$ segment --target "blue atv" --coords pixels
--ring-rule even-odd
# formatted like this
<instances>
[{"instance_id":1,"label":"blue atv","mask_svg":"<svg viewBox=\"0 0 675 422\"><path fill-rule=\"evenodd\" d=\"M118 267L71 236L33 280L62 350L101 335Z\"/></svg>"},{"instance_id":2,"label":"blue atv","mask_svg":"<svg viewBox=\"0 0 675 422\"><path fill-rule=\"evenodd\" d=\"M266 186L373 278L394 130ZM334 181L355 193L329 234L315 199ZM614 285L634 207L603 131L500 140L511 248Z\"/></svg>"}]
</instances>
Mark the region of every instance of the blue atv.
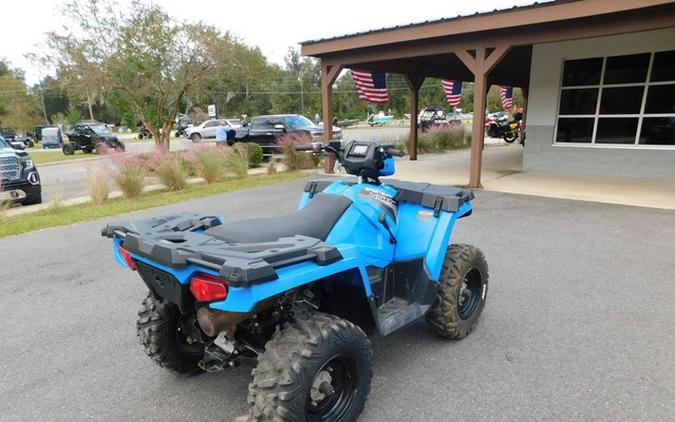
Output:
<instances>
[{"instance_id":1,"label":"blue atv","mask_svg":"<svg viewBox=\"0 0 675 422\"><path fill-rule=\"evenodd\" d=\"M367 335L389 335L424 317L436 333L451 340L466 337L475 326L485 304L488 285L488 268L483 254L477 247L449 243L455 220L471 214L473 193L465 189L389 180L382 184L380 177L394 174L394 157L403 154L391 146L353 140L342 151L339 142L311 147L316 154L329 153L336 156L344 169L358 180L312 180L305 185L298 211L287 215L225 223L217 216L186 213L107 225L102 234L113 239L115 258L121 266L137 271L149 289L137 321L137 334L147 354L162 367L181 373L211 372L244 363L254 367L248 397L250 420L315 421L354 421L362 411L370 388L372 373L372 352Z\"/></svg>"}]
</instances>

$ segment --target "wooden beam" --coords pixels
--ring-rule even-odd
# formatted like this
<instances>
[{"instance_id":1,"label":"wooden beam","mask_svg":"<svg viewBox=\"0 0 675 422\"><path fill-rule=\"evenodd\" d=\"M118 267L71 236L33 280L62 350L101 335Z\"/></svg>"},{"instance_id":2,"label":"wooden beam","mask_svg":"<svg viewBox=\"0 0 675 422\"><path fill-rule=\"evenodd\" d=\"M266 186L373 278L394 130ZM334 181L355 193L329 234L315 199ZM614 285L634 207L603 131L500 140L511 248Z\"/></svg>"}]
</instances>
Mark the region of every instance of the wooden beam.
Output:
<instances>
[{"instance_id":1,"label":"wooden beam","mask_svg":"<svg viewBox=\"0 0 675 422\"><path fill-rule=\"evenodd\" d=\"M470 161L469 182L468 186L472 188L482 188L481 180L482 158L485 131L484 126L485 118L487 87L487 82L485 73L479 73L474 75L474 105L472 127L472 136Z\"/></svg>"},{"instance_id":2,"label":"wooden beam","mask_svg":"<svg viewBox=\"0 0 675 422\"><path fill-rule=\"evenodd\" d=\"M596 19L621 13L628 14L632 20L642 19L649 14L651 8L667 7L673 0L584 0L583 4L577 1L554 2L545 4L462 17L371 32L359 35L341 37L314 42L302 42L302 55L320 56L334 52L372 47L402 42L419 41L428 41L434 38L465 35L469 34L474 35L481 32L502 28L505 33L529 35L529 30L522 30L523 27L538 25L544 26L562 23L573 27L576 21L587 19ZM616 25L615 29L622 30L621 25Z\"/></svg>"},{"instance_id":3,"label":"wooden beam","mask_svg":"<svg viewBox=\"0 0 675 422\"><path fill-rule=\"evenodd\" d=\"M418 145L418 124L417 120L419 105L419 90L424 81L425 78L417 75L404 74L405 79L411 92L411 102L410 129L408 150L409 158L412 161L417 160Z\"/></svg>"},{"instance_id":4,"label":"wooden beam","mask_svg":"<svg viewBox=\"0 0 675 422\"><path fill-rule=\"evenodd\" d=\"M510 46L496 47L489 55L485 47L480 47L475 50L475 55L473 56L466 51L460 50L454 52L474 73L474 105L472 127L472 136L469 181L468 186L472 188L481 188L482 156L483 155L485 131L484 127L486 106L486 100L488 84L488 77L490 72L509 51Z\"/></svg>"},{"instance_id":5,"label":"wooden beam","mask_svg":"<svg viewBox=\"0 0 675 422\"><path fill-rule=\"evenodd\" d=\"M487 75L508 52L511 48L510 44L509 46L499 46L494 49L486 59L485 64L486 73Z\"/></svg>"},{"instance_id":6,"label":"wooden beam","mask_svg":"<svg viewBox=\"0 0 675 422\"><path fill-rule=\"evenodd\" d=\"M427 40L405 40L398 44L384 41L376 46L364 48L354 47L347 49L328 49L321 53L310 52L305 45L302 50L303 55L319 57L327 63L334 64L339 63L348 64L389 60L445 54L449 51L475 49L481 46L493 47L530 45L542 43L573 40L638 32L672 27L675 16L675 3L655 9L644 9L639 16L633 14L608 15L570 21L561 21L514 30L502 29L498 26L488 28L483 31L470 34L460 34ZM396 73L395 68L389 71ZM387 35L390 31L383 31ZM579 2L569 2L574 4Z\"/></svg>"},{"instance_id":7,"label":"wooden beam","mask_svg":"<svg viewBox=\"0 0 675 422\"><path fill-rule=\"evenodd\" d=\"M322 63L321 71L322 79L322 99L323 125L324 133L323 138L325 145L333 138L332 123L333 118L332 107L332 86L336 79L342 69L342 65L328 65ZM334 163L333 156L327 155L324 158L324 171L327 173L333 173Z\"/></svg>"}]
</instances>

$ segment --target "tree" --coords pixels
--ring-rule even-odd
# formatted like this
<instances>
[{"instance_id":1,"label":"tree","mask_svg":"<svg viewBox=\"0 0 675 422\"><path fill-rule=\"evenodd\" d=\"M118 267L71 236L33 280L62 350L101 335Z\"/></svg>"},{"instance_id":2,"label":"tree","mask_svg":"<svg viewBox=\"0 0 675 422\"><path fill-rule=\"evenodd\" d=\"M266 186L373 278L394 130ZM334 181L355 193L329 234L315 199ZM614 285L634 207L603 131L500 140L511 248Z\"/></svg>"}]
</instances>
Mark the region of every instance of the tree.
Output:
<instances>
[{"instance_id":1,"label":"tree","mask_svg":"<svg viewBox=\"0 0 675 422\"><path fill-rule=\"evenodd\" d=\"M48 45L59 54L59 64L69 70L74 70L92 111L94 102L88 100L101 91L114 93L119 108L132 110L134 114L153 134L157 147L168 150L171 130L176 116L188 92L202 80L210 78L217 68L214 56L222 60L228 53L221 48L221 35L215 28L200 23L194 24L175 21L158 6L138 1L133 2L129 13L111 1L87 0L77 0L64 7L64 14L77 24L77 29L61 33L51 32L48 36Z\"/></svg>"},{"instance_id":2,"label":"tree","mask_svg":"<svg viewBox=\"0 0 675 422\"><path fill-rule=\"evenodd\" d=\"M26 86L23 76L23 72L17 69L12 69L5 61L0 61L0 125L23 131L28 131L41 121L42 115L37 96Z\"/></svg>"}]
</instances>

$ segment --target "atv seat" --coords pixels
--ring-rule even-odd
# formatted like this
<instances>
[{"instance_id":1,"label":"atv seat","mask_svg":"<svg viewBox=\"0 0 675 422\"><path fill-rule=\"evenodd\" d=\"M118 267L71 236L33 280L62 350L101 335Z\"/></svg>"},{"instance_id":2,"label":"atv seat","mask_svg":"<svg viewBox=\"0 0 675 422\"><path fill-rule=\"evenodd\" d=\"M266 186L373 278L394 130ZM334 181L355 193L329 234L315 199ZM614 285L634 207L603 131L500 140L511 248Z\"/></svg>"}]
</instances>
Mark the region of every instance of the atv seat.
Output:
<instances>
[{"instance_id":1,"label":"atv seat","mask_svg":"<svg viewBox=\"0 0 675 422\"><path fill-rule=\"evenodd\" d=\"M302 235L325 241L328 235L337 221L352 203L350 199L340 195L318 193L313 198L304 208L293 213L269 218L258 218L223 224L208 229L204 233L225 241L233 243L254 243L275 241L283 237L290 237L296 235Z\"/></svg>"}]
</instances>

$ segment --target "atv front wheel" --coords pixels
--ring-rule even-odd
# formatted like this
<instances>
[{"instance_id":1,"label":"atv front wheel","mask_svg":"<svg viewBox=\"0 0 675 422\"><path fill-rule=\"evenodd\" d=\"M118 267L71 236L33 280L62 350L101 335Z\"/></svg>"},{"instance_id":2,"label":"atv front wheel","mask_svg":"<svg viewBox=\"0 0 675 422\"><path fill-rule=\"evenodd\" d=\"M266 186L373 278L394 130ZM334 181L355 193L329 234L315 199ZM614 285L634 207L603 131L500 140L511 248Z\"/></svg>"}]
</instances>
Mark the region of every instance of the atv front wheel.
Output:
<instances>
[{"instance_id":1,"label":"atv front wheel","mask_svg":"<svg viewBox=\"0 0 675 422\"><path fill-rule=\"evenodd\" d=\"M474 246L457 244L448 248L441 273L439 290L435 301L427 314L427 320L434 331L441 336L453 339L461 339L467 336L476 325L485 304L488 286L488 267L484 255L481 250Z\"/></svg>"},{"instance_id":2,"label":"atv front wheel","mask_svg":"<svg viewBox=\"0 0 675 422\"><path fill-rule=\"evenodd\" d=\"M141 344L144 348L147 355L160 366L181 373L201 372L197 364L204 357L204 348L202 343L189 344L185 336L181 331L179 322L180 314L178 307L174 304L156 297L149 292L138 315L137 328L137 334Z\"/></svg>"},{"instance_id":3,"label":"atv front wheel","mask_svg":"<svg viewBox=\"0 0 675 422\"><path fill-rule=\"evenodd\" d=\"M257 367L252 372L253 380L249 386L248 401L252 420L307 421L354 421L363 410L370 387L372 375L372 353L369 340L363 331L350 322L332 315L317 313L307 313L277 330L265 347L265 351L258 359Z\"/></svg>"}]
</instances>

